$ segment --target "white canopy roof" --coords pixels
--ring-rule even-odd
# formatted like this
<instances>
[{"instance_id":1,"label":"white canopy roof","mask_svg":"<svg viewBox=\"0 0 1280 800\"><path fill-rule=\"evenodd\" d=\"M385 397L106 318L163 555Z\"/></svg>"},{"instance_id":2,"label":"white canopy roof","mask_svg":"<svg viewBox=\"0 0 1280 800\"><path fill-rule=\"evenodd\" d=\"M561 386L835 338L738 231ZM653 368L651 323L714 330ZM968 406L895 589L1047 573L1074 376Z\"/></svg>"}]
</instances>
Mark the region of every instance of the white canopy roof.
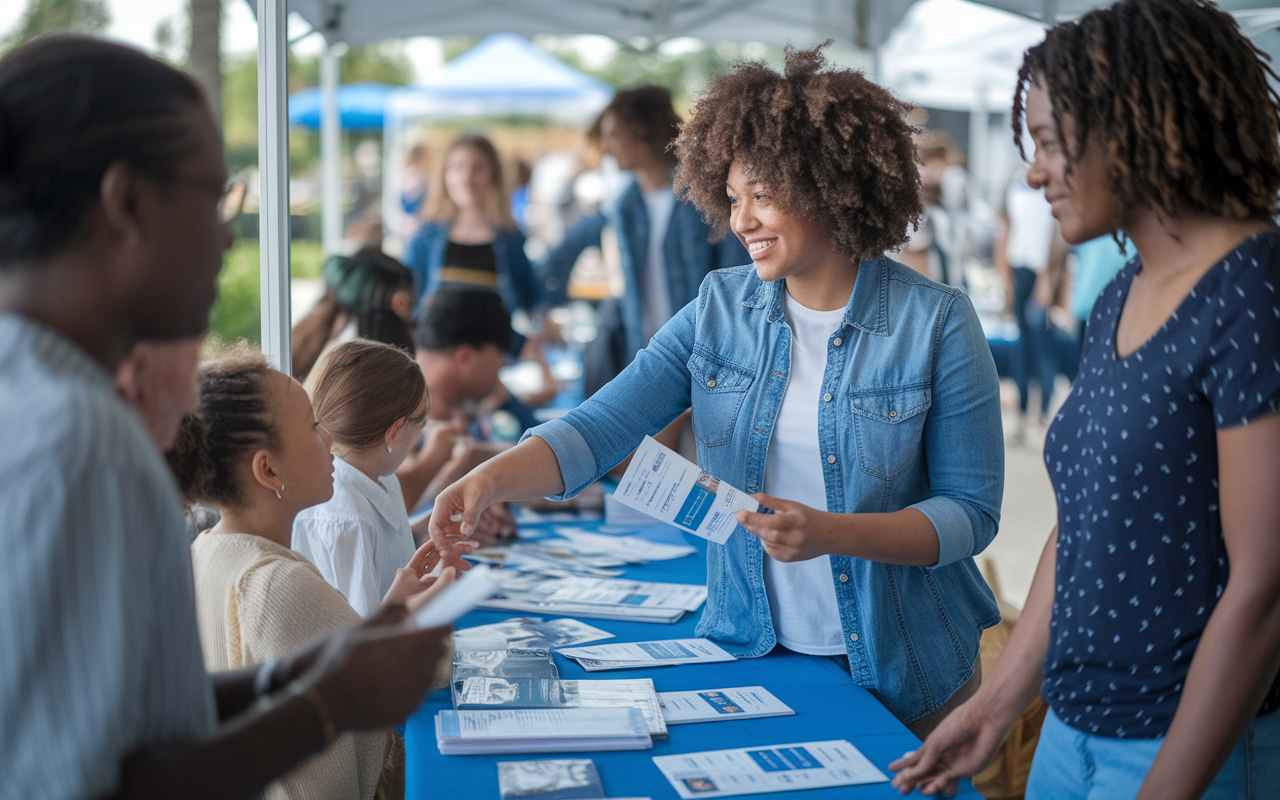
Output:
<instances>
[{"instance_id":1,"label":"white canopy roof","mask_svg":"<svg viewBox=\"0 0 1280 800\"><path fill-rule=\"evenodd\" d=\"M879 51L878 80L907 100L927 107L967 111L978 105L991 110L1007 110L1012 97L1023 52L1044 39L1044 25L1031 20L965 0L920 0L909 11Z\"/></svg>"},{"instance_id":2,"label":"white canopy roof","mask_svg":"<svg viewBox=\"0 0 1280 800\"><path fill-rule=\"evenodd\" d=\"M359 43L418 35L486 35L500 29L523 34L601 34L621 40L642 39L650 45L684 35L711 41L758 41L766 44L808 46L831 37L840 45L873 48L889 34L912 0L358 0L288 0L288 9L299 14L331 41Z\"/></svg>"}]
</instances>

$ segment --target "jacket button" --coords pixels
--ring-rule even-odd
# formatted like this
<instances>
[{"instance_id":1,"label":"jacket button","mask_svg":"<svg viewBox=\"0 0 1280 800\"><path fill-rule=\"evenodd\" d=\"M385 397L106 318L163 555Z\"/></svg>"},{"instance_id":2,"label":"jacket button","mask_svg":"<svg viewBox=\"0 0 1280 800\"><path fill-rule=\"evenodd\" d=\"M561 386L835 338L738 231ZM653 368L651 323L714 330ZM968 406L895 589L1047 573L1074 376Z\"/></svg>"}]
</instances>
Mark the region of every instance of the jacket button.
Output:
<instances>
[{"instance_id":1,"label":"jacket button","mask_svg":"<svg viewBox=\"0 0 1280 800\"><path fill-rule=\"evenodd\" d=\"M830 402L833 398L831 394L830 393L826 393L823 398L825 402Z\"/></svg>"},{"instance_id":2,"label":"jacket button","mask_svg":"<svg viewBox=\"0 0 1280 800\"><path fill-rule=\"evenodd\" d=\"M846 574L841 574L839 577L840 582L845 583L849 582L849 576Z\"/></svg>"},{"instance_id":3,"label":"jacket button","mask_svg":"<svg viewBox=\"0 0 1280 800\"><path fill-rule=\"evenodd\" d=\"M838 337L833 340L833 346L838 347L842 345L842 339Z\"/></svg>"},{"instance_id":4,"label":"jacket button","mask_svg":"<svg viewBox=\"0 0 1280 800\"><path fill-rule=\"evenodd\" d=\"M855 642L859 641L859 635L856 633L851 633L849 637L851 642Z\"/></svg>"},{"instance_id":5,"label":"jacket button","mask_svg":"<svg viewBox=\"0 0 1280 800\"><path fill-rule=\"evenodd\" d=\"M889 417L892 418L896 418L897 414L896 410L891 410L889 413Z\"/></svg>"},{"instance_id":6,"label":"jacket button","mask_svg":"<svg viewBox=\"0 0 1280 800\"><path fill-rule=\"evenodd\" d=\"M829 455L827 458L827 462L830 464L835 464L837 460L836 456L834 455Z\"/></svg>"},{"instance_id":7,"label":"jacket button","mask_svg":"<svg viewBox=\"0 0 1280 800\"><path fill-rule=\"evenodd\" d=\"M717 385L715 379L711 379L706 382L706 386L709 388L713 388Z\"/></svg>"}]
</instances>

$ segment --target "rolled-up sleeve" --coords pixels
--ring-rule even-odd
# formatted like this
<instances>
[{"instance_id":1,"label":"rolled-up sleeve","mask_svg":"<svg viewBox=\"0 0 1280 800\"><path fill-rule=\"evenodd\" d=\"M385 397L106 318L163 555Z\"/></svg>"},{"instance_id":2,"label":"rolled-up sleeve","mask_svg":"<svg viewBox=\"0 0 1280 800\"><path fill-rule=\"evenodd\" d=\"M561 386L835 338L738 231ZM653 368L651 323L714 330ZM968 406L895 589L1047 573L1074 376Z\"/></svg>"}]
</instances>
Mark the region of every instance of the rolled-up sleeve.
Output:
<instances>
[{"instance_id":1,"label":"rolled-up sleeve","mask_svg":"<svg viewBox=\"0 0 1280 800\"><path fill-rule=\"evenodd\" d=\"M930 498L911 506L926 515L935 528L939 541L939 567L978 554L990 544L997 532L1004 486L1004 453L998 378L990 349L974 309L966 295L955 296L941 322L932 372L932 403L924 431Z\"/></svg>"}]
</instances>

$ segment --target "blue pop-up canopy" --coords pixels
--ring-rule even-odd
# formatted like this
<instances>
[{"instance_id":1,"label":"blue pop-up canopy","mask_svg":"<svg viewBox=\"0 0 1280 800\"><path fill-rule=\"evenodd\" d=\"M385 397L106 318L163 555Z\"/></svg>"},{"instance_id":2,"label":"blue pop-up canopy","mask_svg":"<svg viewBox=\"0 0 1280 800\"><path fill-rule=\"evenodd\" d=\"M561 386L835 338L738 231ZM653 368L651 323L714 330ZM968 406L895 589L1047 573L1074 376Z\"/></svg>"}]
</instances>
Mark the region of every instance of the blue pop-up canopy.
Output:
<instances>
[{"instance_id":1,"label":"blue pop-up canopy","mask_svg":"<svg viewBox=\"0 0 1280 800\"><path fill-rule=\"evenodd\" d=\"M380 129L384 126L385 112L389 96L398 87L372 82L362 82L340 86L337 91L337 102L341 127L347 129ZM322 93L320 87L313 87L290 94L288 106L290 124L304 127L314 130L319 129L321 121Z\"/></svg>"}]
</instances>

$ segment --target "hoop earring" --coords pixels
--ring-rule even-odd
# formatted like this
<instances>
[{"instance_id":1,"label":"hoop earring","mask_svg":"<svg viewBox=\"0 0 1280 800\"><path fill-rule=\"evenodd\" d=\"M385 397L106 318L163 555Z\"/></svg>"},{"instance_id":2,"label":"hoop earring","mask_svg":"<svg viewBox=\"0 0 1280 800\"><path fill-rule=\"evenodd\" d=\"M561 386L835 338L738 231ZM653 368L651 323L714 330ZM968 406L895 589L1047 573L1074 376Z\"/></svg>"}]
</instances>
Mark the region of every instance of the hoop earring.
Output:
<instances>
[{"instance_id":1,"label":"hoop earring","mask_svg":"<svg viewBox=\"0 0 1280 800\"><path fill-rule=\"evenodd\" d=\"M282 500L282 492L284 488L284 484L282 483L281 487L275 490L278 500Z\"/></svg>"}]
</instances>

